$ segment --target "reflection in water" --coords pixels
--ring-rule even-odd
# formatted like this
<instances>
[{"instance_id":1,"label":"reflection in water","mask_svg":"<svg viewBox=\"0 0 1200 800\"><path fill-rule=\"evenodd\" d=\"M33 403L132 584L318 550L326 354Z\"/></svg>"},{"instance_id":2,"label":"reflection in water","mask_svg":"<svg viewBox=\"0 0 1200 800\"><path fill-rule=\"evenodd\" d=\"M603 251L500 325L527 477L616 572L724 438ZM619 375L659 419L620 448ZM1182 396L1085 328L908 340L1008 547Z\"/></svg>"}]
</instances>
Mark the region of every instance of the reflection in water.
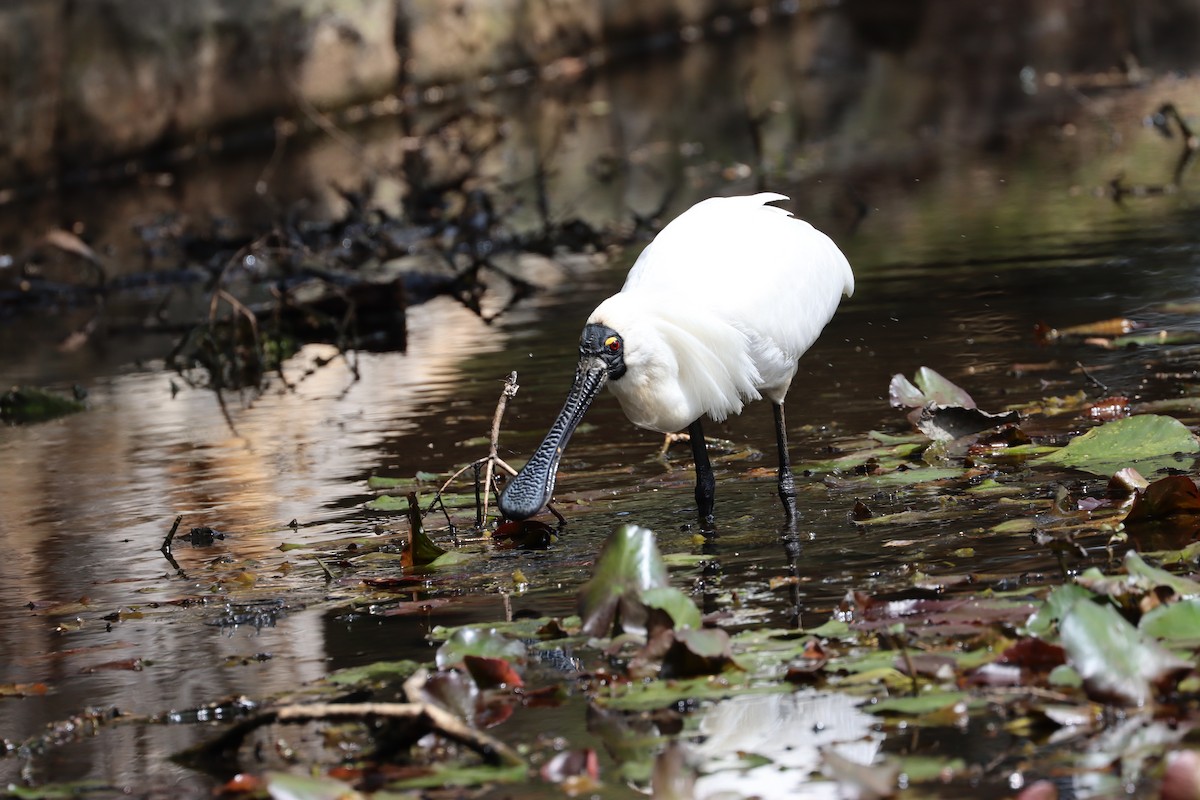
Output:
<instances>
[{"instance_id":1,"label":"reflection in water","mask_svg":"<svg viewBox=\"0 0 1200 800\"><path fill-rule=\"evenodd\" d=\"M527 176L540 158L553 163L549 192L558 212L606 222L657 207L675 187L672 212L704 194L748 191L754 157L746 105L765 110L761 154L799 215L835 232L862 282L801 366L789 403L797 461L823 454L833 434L899 425L885 398L889 375L932 365L990 409L1043 395L1040 378L1010 376L1007 364L1051 360L1028 333L1039 320L1061 325L1133 312L1164 300L1200 295L1196 216L1186 191L1120 207L1090 193L1118 172L1168 176L1176 152L1141 130L1140 117L1166 94L1195 87L1188 80L1106 100L1107 118L1046 130L1034 124L1048 107L1074 114L1079 94L1035 78L1067 55L1034 36L1011 40L995 20L981 19L989 48L960 35L961 4L930 2L926 13L885 35L842 12L629 65L580 83L497 97L509 134L486 166L499 176ZM489 325L447 299L410 309L408 354L362 354L358 383L336 361L299 382L296 392L272 392L233 407L234 437L211 395L187 391L172 399L166 374L127 366L167 349L100 337L83 353L61 355L28 324L4 328L0 382L94 379L89 412L45 425L0 431L0 535L7 555L0 563L0 683L47 682L50 695L0 701L0 735L19 741L87 706L114 704L126 713L153 714L242 693L260 699L360 657L429 653L419 638L426 622L499 618L504 604L483 591L423 620L355 621L294 599L281 541L313 542L369 531L377 519L357 510L366 474L441 471L479 455L457 444L485 433L503 376L517 368L523 391L511 402L502 456L528 454L561 401L583 317L621 282L614 274L560 274L561 284ZM845 521L853 498L826 490L818 477L801 482L803 554L795 565L797 598L781 598L769 582L793 569L776 537L778 506L771 480L744 477L750 464L723 464L720 534L709 542L713 604L735 586L748 608L786 624L794 602L814 625L849 587L868 590L906 580L906 559ZM559 490L594 496L573 518L565 539L547 554L505 554L530 577L534 590L513 600L514 609L566 613L597 545L623 514L657 530L665 552L694 551L687 463L664 467L650 458L659 443L624 423L612 398L601 397L568 456ZM66 195L40 219L80 219L118 252L138 252L130 222L165 212L257 222L272 213L252 190L268 154L177 176L171 191L130 186ZM209 729L125 725L31 762L35 781L90 777L120 785L209 787L203 779L165 763L162 755L192 743ZM384 123L364 132L366 157L314 142L271 186L280 198L310 197L315 215L336 212L339 187L364 168L381 171L380 191L396 191L397 131ZM254 580L254 597L282 598L284 613L264 628L205 626L224 614L223 580ZM1053 569L1053 559L1020 541L969 539L993 571ZM1069 352L1100 366L1113 389L1161 395L1178 389L1167 380L1135 374L1118 353ZM176 514L228 534L210 548L177 547L178 576L157 551ZM931 526L913 534L930 564L948 563L970 533ZM712 432L770 453L770 425L735 418ZM822 700L800 696L771 699L773 720L817 714ZM5 243L43 226L33 209L0 222ZM722 741L718 720L748 713L737 701L713 710L713 741ZM1034 68L1036 94L1026 101L1015 76L1025 60ZM289 364L296 378L320 351L313 347ZM22 764L0 760L0 781L15 780ZM983 139L992 147L987 155L960 144ZM205 601L191 610L172 604L186 597ZM1046 2L1033 11L1051 14L1063 4ZM527 198L524 183L510 194L515 203Z\"/></svg>"},{"instance_id":2,"label":"reflection in water","mask_svg":"<svg viewBox=\"0 0 1200 800\"><path fill-rule=\"evenodd\" d=\"M281 541L312 541L346 528L338 503L361 489L360 477L379 465L384 440L398 450L430 446L443 460L453 425L429 438L416 420L450 406L464 379L456 363L498 347L500 342L475 315L447 299L412 309L409 354L362 355L358 383L335 364L316 371L291 393L269 393L231 412L239 437L233 437L210 394L186 391L171 399L167 375L141 372L115 378L92 390L90 411L49 424L8 430L0 447L0 483L7 492L0 516L7 557L0 562L0 605L12 615L0 628L0 651L7 654L2 682L50 684L49 698L0 703L0 732L17 741L36 732L41 724L94 704L114 704L125 713L146 714L198 705L244 692L256 696L291 688L328 671L319 612L290 607L276 627L197 625L195 618L175 620L168 604L180 597L200 597L212 612L200 615L215 623L225 612L222 592L212 590L209 565L228 560L266 587L280 584L284 556L276 550ZM211 548L177 545L174 554L183 571L176 577L158 550L176 514L185 515L184 528L206 524L227 534ZM162 768L154 759L139 761L128 754L107 763ZM150 779L133 772L112 776L117 783ZM100 618L120 611L127 618L109 626ZM89 775L87 763L80 763L70 777ZM293 518L306 526L294 531L286 527Z\"/></svg>"},{"instance_id":3,"label":"reflection in water","mask_svg":"<svg viewBox=\"0 0 1200 800\"><path fill-rule=\"evenodd\" d=\"M705 774L696 781L696 798L716 797L727 791L733 796L754 796L769 800L800 797L813 798L835 798L844 796L836 783L810 782L808 775L822 771L823 752L831 751L856 764L871 764L879 751L884 735L874 729L878 719L858 708L859 698L810 690L800 690L793 693L743 696L723 701L704 711L699 723L701 743L692 749L691 756ZM757 756L769 759L771 763L745 769L746 760Z\"/></svg>"}]
</instances>

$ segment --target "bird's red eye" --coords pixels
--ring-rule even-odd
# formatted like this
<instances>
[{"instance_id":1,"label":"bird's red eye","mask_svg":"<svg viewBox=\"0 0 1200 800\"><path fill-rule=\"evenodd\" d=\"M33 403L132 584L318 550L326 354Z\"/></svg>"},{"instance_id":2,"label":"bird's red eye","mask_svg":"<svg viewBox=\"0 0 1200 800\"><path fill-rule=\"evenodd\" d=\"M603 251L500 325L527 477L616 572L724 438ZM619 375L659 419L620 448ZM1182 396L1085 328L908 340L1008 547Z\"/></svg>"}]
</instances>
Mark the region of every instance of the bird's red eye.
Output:
<instances>
[{"instance_id":1,"label":"bird's red eye","mask_svg":"<svg viewBox=\"0 0 1200 800\"><path fill-rule=\"evenodd\" d=\"M615 336L611 336L604 340L604 345L609 351L614 353L619 351L621 348L621 343L619 338Z\"/></svg>"}]
</instances>

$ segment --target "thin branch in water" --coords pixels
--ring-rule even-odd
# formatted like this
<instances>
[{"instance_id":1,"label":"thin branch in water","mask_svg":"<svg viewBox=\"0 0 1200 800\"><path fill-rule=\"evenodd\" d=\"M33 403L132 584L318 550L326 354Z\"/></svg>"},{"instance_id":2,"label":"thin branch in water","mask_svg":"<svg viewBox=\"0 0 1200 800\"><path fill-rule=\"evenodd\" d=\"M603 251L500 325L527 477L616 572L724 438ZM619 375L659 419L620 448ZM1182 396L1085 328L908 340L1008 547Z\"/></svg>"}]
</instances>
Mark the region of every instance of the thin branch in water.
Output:
<instances>
[{"instance_id":1,"label":"thin branch in water","mask_svg":"<svg viewBox=\"0 0 1200 800\"><path fill-rule=\"evenodd\" d=\"M1098 387L1101 391L1106 393L1109 392L1109 388L1089 372L1089 370L1079 361L1075 361L1076 365L1084 376Z\"/></svg>"}]
</instances>

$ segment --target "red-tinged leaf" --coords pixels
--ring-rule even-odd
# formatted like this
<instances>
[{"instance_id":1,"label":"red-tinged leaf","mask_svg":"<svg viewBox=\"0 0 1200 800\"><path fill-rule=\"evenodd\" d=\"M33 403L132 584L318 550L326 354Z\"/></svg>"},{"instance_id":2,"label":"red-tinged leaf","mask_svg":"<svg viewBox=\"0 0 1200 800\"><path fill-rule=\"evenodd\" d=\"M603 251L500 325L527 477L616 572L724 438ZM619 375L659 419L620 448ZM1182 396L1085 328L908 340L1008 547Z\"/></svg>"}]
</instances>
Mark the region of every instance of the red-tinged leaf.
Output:
<instances>
[{"instance_id":1,"label":"red-tinged leaf","mask_svg":"<svg viewBox=\"0 0 1200 800\"><path fill-rule=\"evenodd\" d=\"M1200 797L1200 754L1193 750L1178 750L1168 753L1160 791L1160 800L1195 800Z\"/></svg>"},{"instance_id":2,"label":"red-tinged leaf","mask_svg":"<svg viewBox=\"0 0 1200 800\"><path fill-rule=\"evenodd\" d=\"M38 682L39 683L12 683L0 684L0 697L16 697L39 696L44 695L48 692L48 688L46 684Z\"/></svg>"},{"instance_id":3,"label":"red-tinged leaf","mask_svg":"<svg viewBox=\"0 0 1200 800\"><path fill-rule=\"evenodd\" d=\"M514 712L516 704L509 695L502 698L493 698L485 705L477 711L473 719L474 726L480 729L492 728L502 724L510 718Z\"/></svg>"},{"instance_id":4,"label":"red-tinged leaf","mask_svg":"<svg viewBox=\"0 0 1200 800\"><path fill-rule=\"evenodd\" d=\"M390 617L395 616L404 616L414 614L424 614L431 610L452 604L451 598L441 597L432 597L421 600L390 603L385 607L373 608L371 612L374 616Z\"/></svg>"},{"instance_id":5,"label":"red-tinged leaf","mask_svg":"<svg viewBox=\"0 0 1200 800\"><path fill-rule=\"evenodd\" d=\"M261 779L256 775L244 773L238 773L219 788L217 791L222 794L231 794L257 792L262 788L263 784Z\"/></svg>"},{"instance_id":6,"label":"red-tinged leaf","mask_svg":"<svg viewBox=\"0 0 1200 800\"><path fill-rule=\"evenodd\" d=\"M1093 511L1102 508L1109 508L1115 505L1114 500L1107 498L1083 497L1079 499L1077 506L1080 511Z\"/></svg>"},{"instance_id":7,"label":"red-tinged leaf","mask_svg":"<svg viewBox=\"0 0 1200 800\"><path fill-rule=\"evenodd\" d=\"M477 685L482 689L495 688L511 688L522 687L524 683L521 677L510 662L500 658L491 658L472 655L465 655L462 662Z\"/></svg>"},{"instance_id":8,"label":"red-tinged leaf","mask_svg":"<svg viewBox=\"0 0 1200 800\"><path fill-rule=\"evenodd\" d=\"M873 630L887 627L896 622L903 622L915 627L918 622L924 627L937 626L940 632L949 634L952 625L955 632L975 627L994 624L1011 625L1022 625L1036 609L1036 604L985 598L929 599L925 598L881 601L872 600L863 608L860 620L852 624L856 630Z\"/></svg>"},{"instance_id":9,"label":"red-tinged leaf","mask_svg":"<svg viewBox=\"0 0 1200 800\"><path fill-rule=\"evenodd\" d=\"M1114 396L1100 400L1085 407L1084 411L1089 418L1099 421L1109 421L1130 415L1130 402L1128 398L1123 396Z\"/></svg>"},{"instance_id":10,"label":"red-tinged leaf","mask_svg":"<svg viewBox=\"0 0 1200 800\"><path fill-rule=\"evenodd\" d=\"M553 783L561 783L569 778L584 775L595 781L599 778L599 764L595 750L589 749L569 750L558 753L542 766L540 773L543 780Z\"/></svg>"},{"instance_id":11,"label":"red-tinged leaf","mask_svg":"<svg viewBox=\"0 0 1200 800\"><path fill-rule=\"evenodd\" d=\"M1029 637L1020 640L1009 647L997 658L997 663L1017 666L1035 672L1043 672L1047 673L1066 662L1066 654L1062 647L1044 641L1036 638Z\"/></svg>"},{"instance_id":12,"label":"red-tinged leaf","mask_svg":"<svg viewBox=\"0 0 1200 800\"><path fill-rule=\"evenodd\" d=\"M1200 515L1200 490L1190 478L1182 475L1171 475L1152 482L1143 491L1136 494L1131 508L1124 521L1126 526L1164 519L1178 515Z\"/></svg>"}]
</instances>

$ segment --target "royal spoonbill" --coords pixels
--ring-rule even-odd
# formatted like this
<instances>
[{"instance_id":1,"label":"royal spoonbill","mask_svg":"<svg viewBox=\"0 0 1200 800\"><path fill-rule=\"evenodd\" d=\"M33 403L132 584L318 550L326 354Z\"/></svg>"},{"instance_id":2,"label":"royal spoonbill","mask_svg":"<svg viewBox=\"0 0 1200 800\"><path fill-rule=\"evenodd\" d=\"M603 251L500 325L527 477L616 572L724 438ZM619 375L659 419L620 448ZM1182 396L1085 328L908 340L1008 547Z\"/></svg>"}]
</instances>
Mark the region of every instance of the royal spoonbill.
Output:
<instances>
[{"instance_id":1,"label":"royal spoonbill","mask_svg":"<svg viewBox=\"0 0 1200 800\"><path fill-rule=\"evenodd\" d=\"M703 200L669 223L641 253L620 291L600 304L589 317L581 335L578 367L565 404L538 449L503 492L498 503L506 518L520 520L536 514L550 501L563 449L594 398L606 384L617 397L627 417L637 426L668 434L687 428L695 461L697 513L705 522L713 519L715 484L700 420L706 416L717 422L740 412L746 402L766 397L773 405L779 459L778 486L789 522L795 518L795 489L789 461L783 403L801 357L834 314L842 296L853 293L854 279L847 259L829 237L770 202L789 199L774 192L753 195Z\"/></svg>"}]
</instances>

